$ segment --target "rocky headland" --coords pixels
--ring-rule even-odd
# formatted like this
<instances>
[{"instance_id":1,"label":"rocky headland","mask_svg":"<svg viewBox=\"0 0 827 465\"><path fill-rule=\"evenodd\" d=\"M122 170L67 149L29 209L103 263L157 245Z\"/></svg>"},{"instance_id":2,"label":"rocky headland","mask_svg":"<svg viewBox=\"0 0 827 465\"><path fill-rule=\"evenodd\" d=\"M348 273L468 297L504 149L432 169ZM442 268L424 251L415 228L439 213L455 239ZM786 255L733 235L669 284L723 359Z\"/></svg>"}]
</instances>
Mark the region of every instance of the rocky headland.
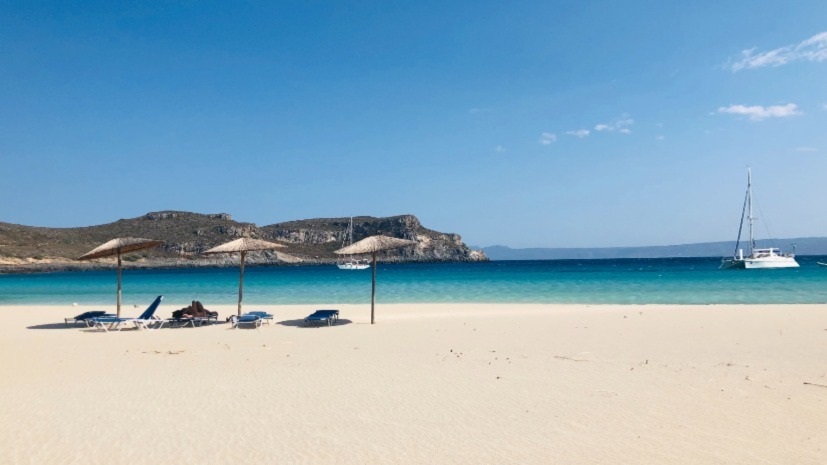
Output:
<instances>
[{"instance_id":1,"label":"rocky headland","mask_svg":"<svg viewBox=\"0 0 827 465\"><path fill-rule=\"evenodd\" d=\"M262 226L233 220L227 213L209 214L175 211L162 211L101 225L71 228L50 228L27 226L0 222L0 272L24 272L105 268L114 267L114 258L79 262L76 258L110 239L118 237L140 237L165 241L162 246L125 255L123 259L133 267L156 268L206 266L237 266L238 258L226 255L212 256L201 255L206 249L242 237L251 237L279 243L287 247L278 251L255 252L248 254L247 263L275 265L296 264L332 264L338 258L333 252L345 244L350 218L322 218L292 221ZM417 241L417 246L382 253L380 260L386 262L455 262L488 260L484 252L470 249L457 234L439 232L425 228L413 214L379 218L363 216L353 218L353 240L357 241L366 237L379 234Z\"/></svg>"}]
</instances>

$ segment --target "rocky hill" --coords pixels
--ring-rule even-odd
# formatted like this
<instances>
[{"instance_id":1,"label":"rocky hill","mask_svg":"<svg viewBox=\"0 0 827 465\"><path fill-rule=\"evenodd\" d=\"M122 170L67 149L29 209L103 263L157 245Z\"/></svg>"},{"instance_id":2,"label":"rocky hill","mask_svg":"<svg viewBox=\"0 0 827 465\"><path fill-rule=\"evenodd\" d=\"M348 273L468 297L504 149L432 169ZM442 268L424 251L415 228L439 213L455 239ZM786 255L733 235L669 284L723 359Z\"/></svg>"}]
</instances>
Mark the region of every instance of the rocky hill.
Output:
<instances>
[{"instance_id":1,"label":"rocky hill","mask_svg":"<svg viewBox=\"0 0 827 465\"><path fill-rule=\"evenodd\" d=\"M261 252L248 254L248 262L253 264L310 263L333 263L336 259L335 250L343 246L350 218L325 218L294 221L258 227L254 224L234 221L228 213L204 214L174 211L149 212L141 217L119 220L109 224L74 228L49 228L26 226L0 222L0 271L12 272L103 267L112 266L113 259L100 259L91 263L74 261L76 257L115 237L139 237L164 240L162 247L137 252L124 256L125 260L133 262L133 266L159 267L174 266L210 266L236 264L238 259L226 256L204 257L199 254L216 245L242 237L252 237L280 243L287 247L276 252ZM470 250L462 241L460 235L437 232L423 227L414 215L403 215L385 218L354 217L354 242L372 235L381 234L418 241L417 246L383 254L382 261L476 261L487 260L483 252Z\"/></svg>"}]
</instances>

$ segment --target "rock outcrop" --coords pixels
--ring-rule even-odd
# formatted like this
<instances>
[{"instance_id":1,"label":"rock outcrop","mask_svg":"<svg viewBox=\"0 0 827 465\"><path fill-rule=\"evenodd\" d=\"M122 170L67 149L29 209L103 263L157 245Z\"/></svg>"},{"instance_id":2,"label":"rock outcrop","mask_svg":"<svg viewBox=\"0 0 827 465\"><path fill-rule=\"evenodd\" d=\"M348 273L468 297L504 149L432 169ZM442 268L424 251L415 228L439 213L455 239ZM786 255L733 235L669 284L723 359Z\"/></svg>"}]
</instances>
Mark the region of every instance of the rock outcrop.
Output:
<instances>
[{"instance_id":1,"label":"rock outcrop","mask_svg":"<svg viewBox=\"0 0 827 465\"><path fill-rule=\"evenodd\" d=\"M380 218L368 217L353 217L353 242L374 235L383 235L417 241L416 246L383 253L383 260L400 262L417 261L483 261L487 260L484 254L470 249L463 243L460 235L434 231L423 227L418 219L412 215L402 215L391 217ZM335 218L294 221L261 227L262 238L296 245L301 247L316 246L316 254L311 257L323 260L326 254L321 252L326 251L331 259L335 258L332 252L346 244L349 218Z\"/></svg>"}]
</instances>

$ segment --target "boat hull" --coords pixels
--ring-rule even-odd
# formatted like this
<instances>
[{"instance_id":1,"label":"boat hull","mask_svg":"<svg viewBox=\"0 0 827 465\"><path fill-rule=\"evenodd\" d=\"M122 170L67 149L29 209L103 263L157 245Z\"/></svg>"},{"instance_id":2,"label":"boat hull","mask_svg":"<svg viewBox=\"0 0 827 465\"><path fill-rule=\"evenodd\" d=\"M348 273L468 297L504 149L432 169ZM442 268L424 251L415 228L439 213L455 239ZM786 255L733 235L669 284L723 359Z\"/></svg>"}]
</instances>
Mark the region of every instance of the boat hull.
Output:
<instances>
[{"instance_id":1,"label":"boat hull","mask_svg":"<svg viewBox=\"0 0 827 465\"><path fill-rule=\"evenodd\" d=\"M775 257L772 259L756 259L752 260L748 259L745 260L745 269L758 269L781 268L797 268L799 265L794 258L788 257Z\"/></svg>"},{"instance_id":2,"label":"boat hull","mask_svg":"<svg viewBox=\"0 0 827 465\"><path fill-rule=\"evenodd\" d=\"M767 269L790 268L797 268L800 266L793 257L787 257L776 256L772 257L765 257L752 259L750 258L725 260L722 264L721 269Z\"/></svg>"},{"instance_id":3,"label":"boat hull","mask_svg":"<svg viewBox=\"0 0 827 465\"><path fill-rule=\"evenodd\" d=\"M370 264L360 263L341 263L336 266L341 270L362 270L370 268Z\"/></svg>"}]
</instances>

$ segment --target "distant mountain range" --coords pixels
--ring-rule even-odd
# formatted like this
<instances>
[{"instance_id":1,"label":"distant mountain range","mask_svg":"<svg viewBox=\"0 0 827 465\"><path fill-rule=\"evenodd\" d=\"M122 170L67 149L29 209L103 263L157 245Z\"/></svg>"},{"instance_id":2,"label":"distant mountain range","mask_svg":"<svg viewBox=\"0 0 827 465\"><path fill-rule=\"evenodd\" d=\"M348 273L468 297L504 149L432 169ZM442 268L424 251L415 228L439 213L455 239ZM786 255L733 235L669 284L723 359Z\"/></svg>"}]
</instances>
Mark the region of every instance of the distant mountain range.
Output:
<instances>
[{"instance_id":1,"label":"distant mountain range","mask_svg":"<svg viewBox=\"0 0 827 465\"><path fill-rule=\"evenodd\" d=\"M661 246L594 248L515 248L499 245L477 248L485 253L490 260L540 260L563 259L594 259L639 258L694 257L719 257L732 256L735 250L735 241L716 242ZM785 253L793 251L792 243L796 245L795 250L796 255L827 255L827 237L809 237L801 238L766 240L756 241L758 247L780 247ZM742 242L740 247L745 249L749 246Z\"/></svg>"}]
</instances>

